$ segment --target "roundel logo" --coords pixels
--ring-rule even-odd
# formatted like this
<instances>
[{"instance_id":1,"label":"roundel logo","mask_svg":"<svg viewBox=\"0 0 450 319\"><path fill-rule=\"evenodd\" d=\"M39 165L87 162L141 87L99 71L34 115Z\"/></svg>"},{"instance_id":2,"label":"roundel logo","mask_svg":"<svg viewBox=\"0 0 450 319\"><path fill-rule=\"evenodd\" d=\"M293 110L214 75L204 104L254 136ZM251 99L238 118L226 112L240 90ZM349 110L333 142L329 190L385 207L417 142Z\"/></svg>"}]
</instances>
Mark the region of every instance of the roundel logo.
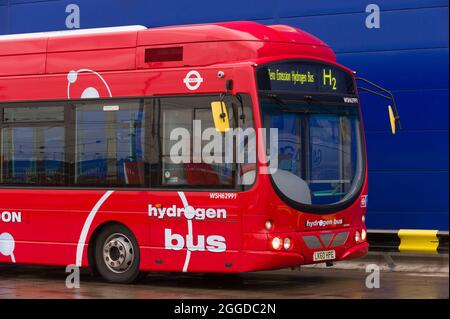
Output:
<instances>
[{"instance_id":1,"label":"roundel logo","mask_svg":"<svg viewBox=\"0 0 450 319\"><path fill-rule=\"evenodd\" d=\"M198 71L192 70L186 74L186 76L183 81L188 89L191 90L197 90L200 86L203 81L203 79Z\"/></svg>"}]
</instances>

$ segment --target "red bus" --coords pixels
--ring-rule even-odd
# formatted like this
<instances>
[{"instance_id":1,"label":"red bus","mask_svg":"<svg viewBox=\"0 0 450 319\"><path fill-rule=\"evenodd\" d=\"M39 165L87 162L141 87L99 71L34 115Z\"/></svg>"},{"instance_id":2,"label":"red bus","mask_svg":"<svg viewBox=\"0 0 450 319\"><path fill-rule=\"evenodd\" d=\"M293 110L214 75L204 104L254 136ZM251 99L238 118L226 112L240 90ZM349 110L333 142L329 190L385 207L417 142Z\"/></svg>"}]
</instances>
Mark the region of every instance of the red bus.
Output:
<instances>
[{"instance_id":1,"label":"red bus","mask_svg":"<svg viewBox=\"0 0 450 319\"><path fill-rule=\"evenodd\" d=\"M353 72L336 62L335 54L325 43L310 34L286 25L265 26L251 21L147 29L139 26L6 36L0 38L0 263L93 267L109 282L130 283L146 272L203 272L236 273L336 261L364 256L368 250L365 221L367 194L367 165L360 105ZM195 127L197 120L204 127L213 127L220 137L232 129L277 130L276 159L272 159L267 142L276 138L270 134L249 134L243 140L232 136L231 143L249 153L252 139L258 160L251 162L249 154L242 160L219 161L226 155L223 147L215 151L216 161L207 161L197 155L205 151L207 139L198 140L201 129ZM174 159L172 151L176 144L186 150L181 159ZM192 137L182 143L172 135L176 129Z\"/></svg>"}]
</instances>

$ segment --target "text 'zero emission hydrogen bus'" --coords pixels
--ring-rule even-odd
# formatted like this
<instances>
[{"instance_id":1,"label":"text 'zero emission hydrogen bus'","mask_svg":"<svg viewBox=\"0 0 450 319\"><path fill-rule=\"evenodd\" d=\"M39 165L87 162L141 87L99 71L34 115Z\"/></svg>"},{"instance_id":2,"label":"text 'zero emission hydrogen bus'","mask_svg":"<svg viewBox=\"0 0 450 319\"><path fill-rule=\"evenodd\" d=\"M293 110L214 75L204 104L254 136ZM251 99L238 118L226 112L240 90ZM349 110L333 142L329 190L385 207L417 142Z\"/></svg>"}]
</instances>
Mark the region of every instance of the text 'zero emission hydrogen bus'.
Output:
<instances>
[{"instance_id":1,"label":"text 'zero emission hydrogen bus'","mask_svg":"<svg viewBox=\"0 0 450 319\"><path fill-rule=\"evenodd\" d=\"M30 264L93 267L109 282L133 282L144 272L210 272L231 273L273 269L361 257L367 253L365 214L367 202L367 165L361 113L354 72L336 63L335 54L325 43L303 31L284 25L265 26L251 21L147 29L141 26L0 36L0 263ZM389 108L393 130L398 116Z\"/></svg>"}]
</instances>

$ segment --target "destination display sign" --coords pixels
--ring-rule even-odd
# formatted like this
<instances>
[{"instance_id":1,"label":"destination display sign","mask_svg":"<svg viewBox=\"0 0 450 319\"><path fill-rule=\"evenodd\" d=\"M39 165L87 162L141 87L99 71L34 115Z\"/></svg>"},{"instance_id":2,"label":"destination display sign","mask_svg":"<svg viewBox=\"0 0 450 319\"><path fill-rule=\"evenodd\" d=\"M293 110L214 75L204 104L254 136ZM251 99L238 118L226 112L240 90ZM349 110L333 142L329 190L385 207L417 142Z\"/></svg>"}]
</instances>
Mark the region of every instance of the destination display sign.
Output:
<instances>
[{"instance_id":1,"label":"destination display sign","mask_svg":"<svg viewBox=\"0 0 450 319\"><path fill-rule=\"evenodd\" d=\"M266 91L293 91L309 93L330 93L355 95L352 75L346 71L330 65L311 62L281 62L283 63L272 64L260 67L257 72L258 89Z\"/></svg>"}]
</instances>

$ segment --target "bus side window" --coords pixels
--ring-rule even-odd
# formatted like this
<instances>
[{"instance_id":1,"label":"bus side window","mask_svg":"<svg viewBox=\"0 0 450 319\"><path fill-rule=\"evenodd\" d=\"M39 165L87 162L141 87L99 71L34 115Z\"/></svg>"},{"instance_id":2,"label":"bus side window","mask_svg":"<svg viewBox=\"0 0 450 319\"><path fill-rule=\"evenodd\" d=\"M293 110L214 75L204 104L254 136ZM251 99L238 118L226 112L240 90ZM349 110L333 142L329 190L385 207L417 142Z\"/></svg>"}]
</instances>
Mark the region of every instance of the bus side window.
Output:
<instances>
[{"instance_id":1,"label":"bus side window","mask_svg":"<svg viewBox=\"0 0 450 319\"><path fill-rule=\"evenodd\" d=\"M19 102L0 106L0 185L103 188L110 187L133 188L164 187L237 189L243 189L254 183L256 175L256 163L248 161L248 153L256 153L254 144L247 137L241 144L246 154L244 163L236 163L233 153L230 161L223 133L215 129L210 105L218 96L201 96L149 98L145 99L122 99L44 102ZM227 105L231 129L238 127L244 129L253 128L253 118L250 98L244 94L242 103L235 97L228 96ZM221 142L218 147L211 148L211 141L218 138ZM179 158L170 152L178 148L184 157ZM181 140L183 134L188 137ZM235 151L238 146L233 145Z\"/></svg>"},{"instance_id":2,"label":"bus side window","mask_svg":"<svg viewBox=\"0 0 450 319\"><path fill-rule=\"evenodd\" d=\"M68 178L68 172L66 162L65 144L64 107L59 104L44 104L38 105L31 103L2 108L3 117L0 123L1 128L0 132L1 138L0 148L1 152L0 160L0 185L20 185L49 186L64 186Z\"/></svg>"},{"instance_id":3,"label":"bus side window","mask_svg":"<svg viewBox=\"0 0 450 319\"><path fill-rule=\"evenodd\" d=\"M144 160L145 146L144 139L145 121L144 106L141 100L131 100L127 101L93 102L81 102L75 106L75 162L74 173L75 185L82 186L94 186L141 187L145 186L145 167Z\"/></svg>"},{"instance_id":4,"label":"bus side window","mask_svg":"<svg viewBox=\"0 0 450 319\"><path fill-rule=\"evenodd\" d=\"M209 149L214 152L214 156L209 156L215 160L204 160L208 143L214 138L211 134L215 131L220 138L222 134L215 130L210 104L215 97L211 96L191 96L189 97L173 97L159 98L161 112L159 116L159 122L155 124L159 129L161 143L160 152L160 166L151 165L153 172L151 176L159 176L159 179L152 179L152 185L156 187L173 187L196 188L208 187L219 188L235 188L235 165L231 163L225 163L224 144L219 144L219 148ZM160 175L153 170L160 170Z\"/></svg>"},{"instance_id":5,"label":"bus side window","mask_svg":"<svg viewBox=\"0 0 450 319\"><path fill-rule=\"evenodd\" d=\"M217 100L217 96L189 96L185 97L167 97L148 99L147 104L152 106L155 116L152 121L151 135L150 173L152 181L151 187L236 189L238 185L240 190L253 184L256 178L256 158L252 163L248 161L250 151L256 156L256 142L251 133L245 130L249 128L254 130L251 104L249 96L243 96L243 104L235 97L227 97L230 130L226 133L218 132L215 128L213 115L211 111L211 102ZM232 139L234 150L227 149L227 144L225 134L232 134L237 125L250 137L242 141L240 146L233 144L238 141ZM237 163L234 152L241 146L246 158L244 163ZM160 136L155 137L156 131Z\"/></svg>"}]
</instances>

